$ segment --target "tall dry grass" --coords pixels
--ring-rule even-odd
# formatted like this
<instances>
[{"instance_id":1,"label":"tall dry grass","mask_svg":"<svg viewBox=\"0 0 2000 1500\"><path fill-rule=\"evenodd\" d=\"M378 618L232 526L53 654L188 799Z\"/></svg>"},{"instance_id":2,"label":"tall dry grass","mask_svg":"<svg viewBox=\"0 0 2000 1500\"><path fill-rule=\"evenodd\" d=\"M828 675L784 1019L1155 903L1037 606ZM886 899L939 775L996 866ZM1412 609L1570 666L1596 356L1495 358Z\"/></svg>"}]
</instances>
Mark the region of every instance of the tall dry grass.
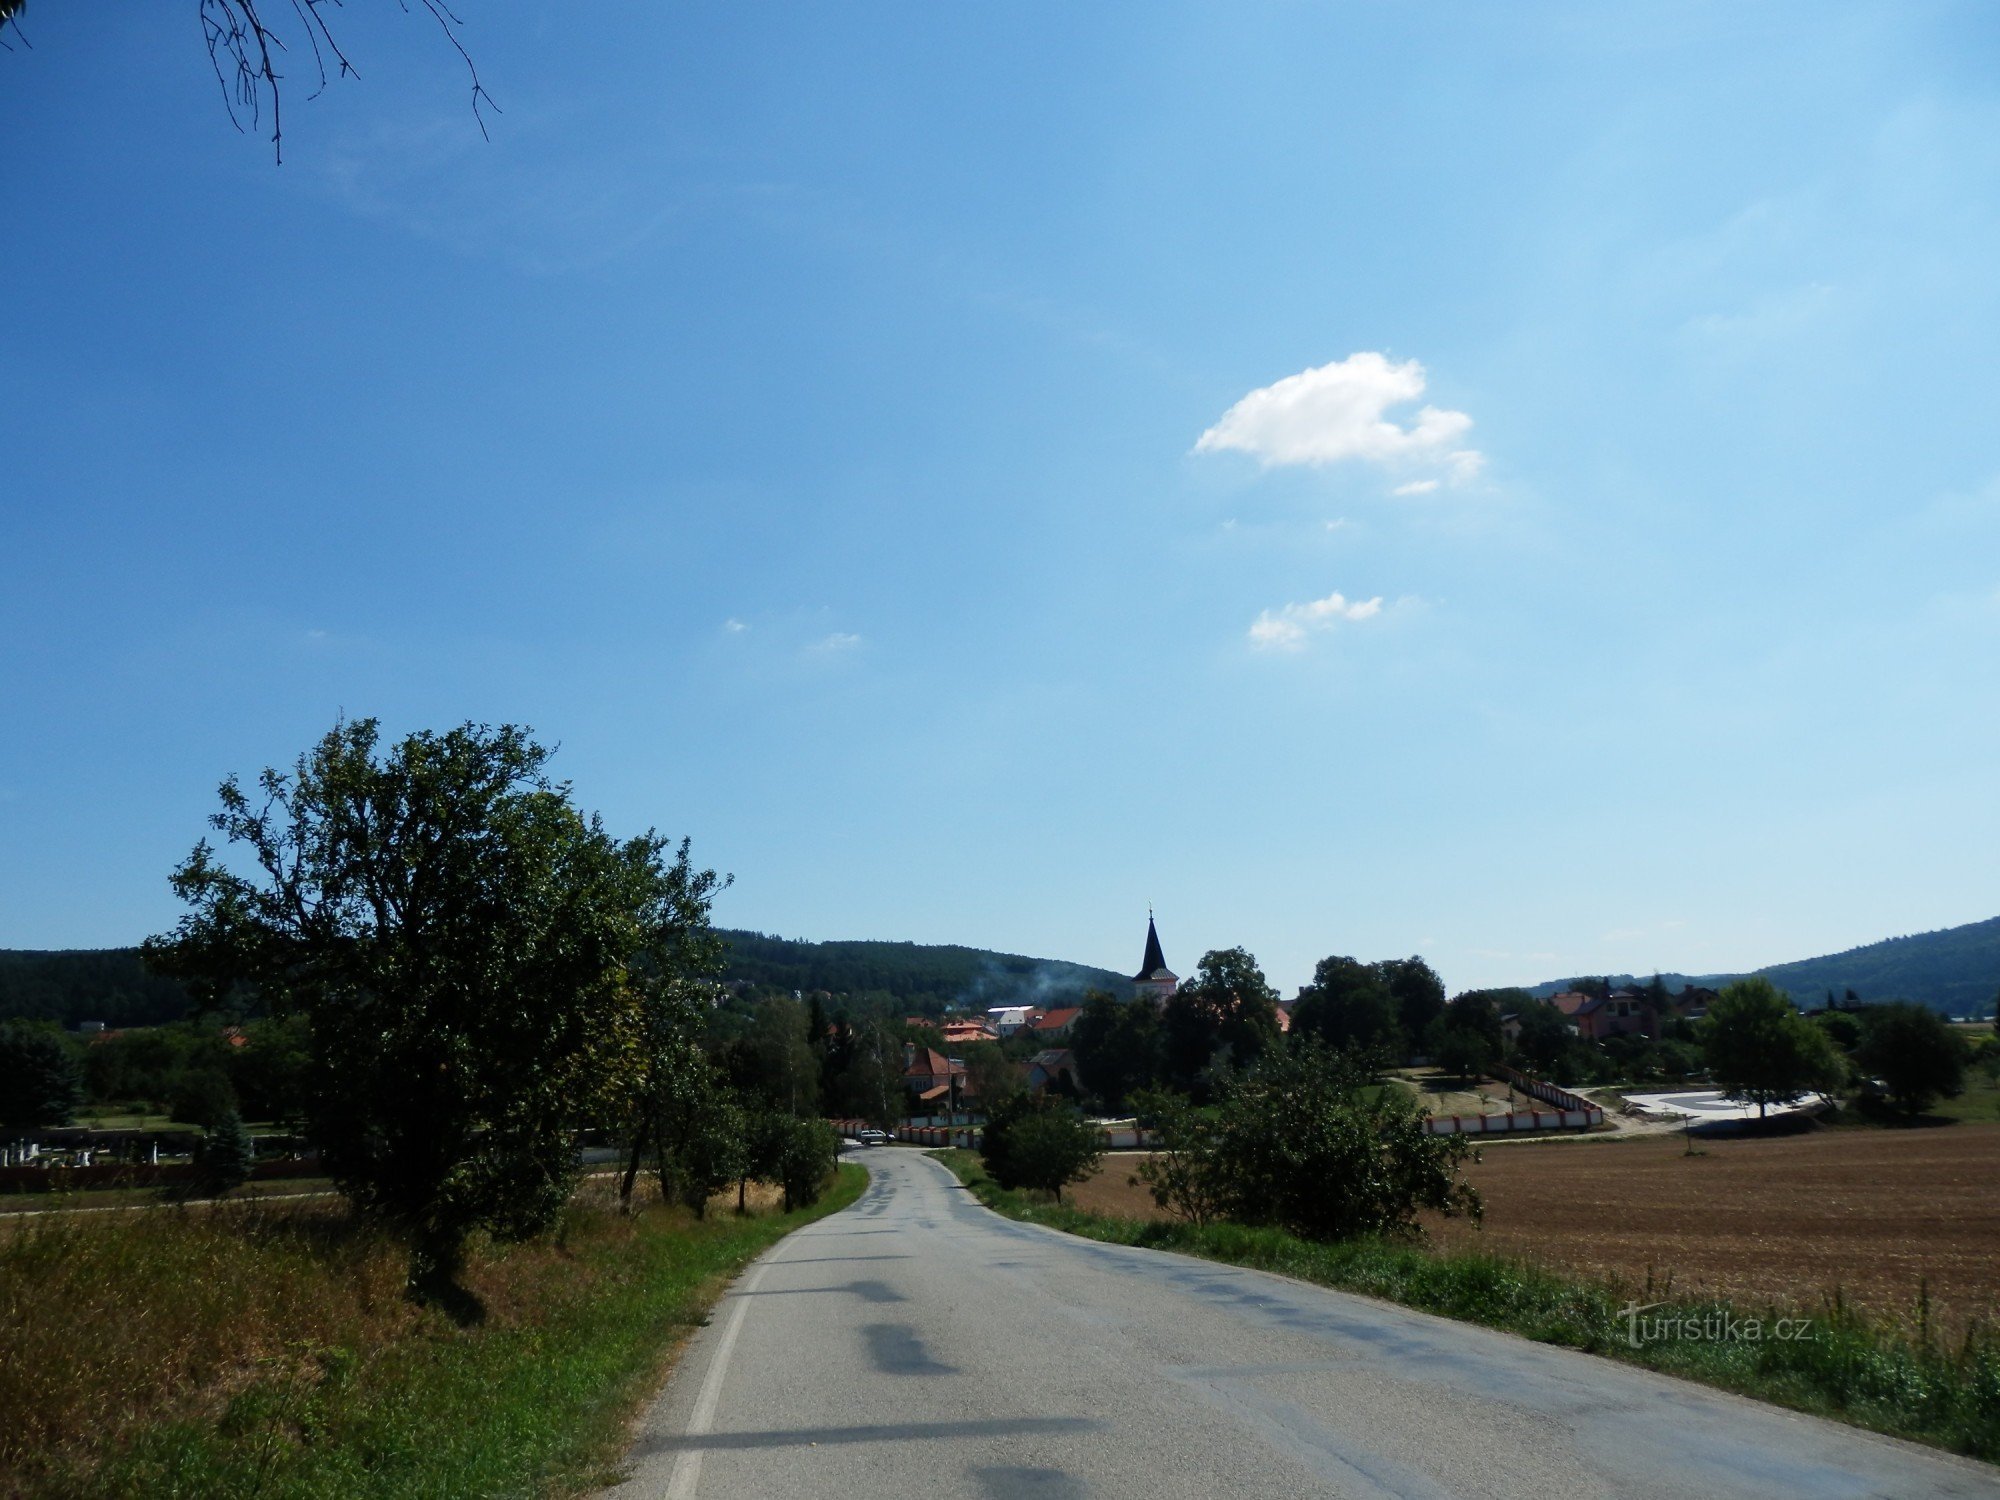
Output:
<instances>
[{"instance_id":1,"label":"tall dry grass","mask_svg":"<svg viewBox=\"0 0 2000 1500\"><path fill-rule=\"evenodd\" d=\"M149 1421L214 1413L251 1380L293 1377L327 1350L382 1344L406 1334L420 1315L402 1296L406 1260L392 1243L355 1223L326 1199L306 1205L219 1204L116 1214L49 1214L13 1224L0 1234L0 1412L0 1483L64 1469Z\"/></svg>"},{"instance_id":2,"label":"tall dry grass","mask_svg":"<svg viewBox=\"0 0 2000 1500\"><path fill-rule=\"evenodd\" d=\"M554 1234L522 1245L471 1244L463 1281L487 1308L484 1324L468 1329L405 1301L406 1251L329 1199L214 1204L125 1213L55 1214L0 1225L0 1496L404 1496L539 1491L600 1464L621 1431L621 1408L649 1388L665 1349L700 1316L724 1278L795 1224L841 1206L860 1190L861 1173L845 1168L839 1188L818 1209L785 1216L753 1193L750 1217L738 1217L727 1194L701 1223L650 1193L642 1213L622 1214L607 1183L586 1182Z\"/></svg>"}]
</instances>

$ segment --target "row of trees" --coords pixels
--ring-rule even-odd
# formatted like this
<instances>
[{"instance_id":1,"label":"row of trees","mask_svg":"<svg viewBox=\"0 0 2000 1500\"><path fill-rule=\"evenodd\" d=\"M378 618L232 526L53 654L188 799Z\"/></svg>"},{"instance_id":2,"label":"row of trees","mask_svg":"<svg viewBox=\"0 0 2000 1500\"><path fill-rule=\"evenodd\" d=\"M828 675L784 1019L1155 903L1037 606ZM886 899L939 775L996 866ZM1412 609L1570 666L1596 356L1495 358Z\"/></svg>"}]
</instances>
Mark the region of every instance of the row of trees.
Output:
<instances>
[{"instance_id":1,"label":"row of trees","mask_svg":"<svg viewBox=\"0 0 2000 1500\"><path fill-rule=\"evenodd\" d=\"M303 1122L326 1170L358 1209L396 1228L410 1243L412 1295L469 1313L456 1279L466 1237L479 1228L502 1240L532 1236L551 1226L580 1173L578 1143L585 1130L605 1129L628 1144L626 1190L649 1163L668 1194L701 1209L712 1192L751 1173L781 1181L791 1205L811 1198L831 1168L836 1142L818 1116L818 1093L796 1093L780 1068L769 1078L709 1046L721 951L708 916L723 879L653 832L618 840L545 773L549 753L515 725L417 733L384 748L373 720L341 722L288 772L265 771L252 792L229 778L212 822L225 848L203 841L172 877L189 910L174 931L146 943L148 962L181 980L209 1008L256 1002L303 1034Z\"/></svg>"}]
</instances>

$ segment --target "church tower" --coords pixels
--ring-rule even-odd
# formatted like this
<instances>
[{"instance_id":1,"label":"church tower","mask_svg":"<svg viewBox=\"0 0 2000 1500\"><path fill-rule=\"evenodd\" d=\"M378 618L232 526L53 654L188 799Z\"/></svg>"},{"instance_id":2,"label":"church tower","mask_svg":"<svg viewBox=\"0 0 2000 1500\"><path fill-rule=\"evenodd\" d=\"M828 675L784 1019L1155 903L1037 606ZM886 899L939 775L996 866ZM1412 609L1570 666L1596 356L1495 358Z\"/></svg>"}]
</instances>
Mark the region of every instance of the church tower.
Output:
<instances>
[{"instance_id":1,"label":"church tower","mask_svg":"<svg viewBox=\"0 0 2000 1500\"><path fill-rule=\"evenodd\" d=\"M1175 993L1179 979L1166 965L1152 914L1149 908L1148 927L1144 954L1140 970L1132 977L1135 999L1149 999L1157 1006L1162 1006Z\"/></svg>"}]
</instances>

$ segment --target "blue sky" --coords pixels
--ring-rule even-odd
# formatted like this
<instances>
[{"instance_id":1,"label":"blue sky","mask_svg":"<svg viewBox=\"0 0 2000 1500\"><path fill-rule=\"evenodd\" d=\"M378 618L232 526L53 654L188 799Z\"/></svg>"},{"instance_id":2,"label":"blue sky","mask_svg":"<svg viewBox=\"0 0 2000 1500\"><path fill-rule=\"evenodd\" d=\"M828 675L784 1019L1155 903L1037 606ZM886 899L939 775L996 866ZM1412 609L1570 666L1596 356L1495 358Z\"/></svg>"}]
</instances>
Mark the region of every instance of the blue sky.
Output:
<instances>
[{"instance_id":1,"label":"blue sky","mask_svg":"<svg viewBox=\"0 0 2000 1500\"><path fill-rule=\"evenodd\" d=\"M465 39L500 110L482 142L457 60L423 18L364 3L339 18L361 77L287 102L286 162L230 127L189 6L30 6L27 50L0 53L0 705L0 946L125 944L174 919L166 873L198 837L221 775L289 761L343 712L402 729L515 720L561 746L555 768L619 830L659 826L735 877L717 920L789 935L959 942L1132 968L1149 902L1184 973L1205 947L1247 945L1288 991L1327 953L1428 956L1454 989L1593 971L1745 968L1994 915L2000 823L2000 19L1980 5L595 6L587 26L546 5L464 0Z\"/></svg>"}]
</instances>

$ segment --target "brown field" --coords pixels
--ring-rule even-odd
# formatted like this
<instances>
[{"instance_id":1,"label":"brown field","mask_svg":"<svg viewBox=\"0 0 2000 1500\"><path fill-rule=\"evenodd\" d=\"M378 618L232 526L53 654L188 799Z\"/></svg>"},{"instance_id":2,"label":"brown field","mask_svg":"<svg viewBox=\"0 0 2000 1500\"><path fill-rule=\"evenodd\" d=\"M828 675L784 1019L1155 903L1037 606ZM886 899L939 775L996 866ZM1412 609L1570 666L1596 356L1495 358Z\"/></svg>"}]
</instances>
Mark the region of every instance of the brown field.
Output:
<instances>
[{"instance_id":1,"label":"brown field","mask_svg":"<svg viewBox=\"0 0 2000 1500\"><path fill-rule=\"evenodd\" d=\"M1632 1284L1670 1282L1674 1294L1717 1294L1751 1305L1772 1301L1814 1306L1837 1288L1851 1306L1911 1322L1921 1284L1927 1283L1935 1328L1953 1335L1977 1319L2000 1323L2000 1125L1968 1123L1933 1129L1821 1131L1779 1138L1701 1141L1690 1158L1678 1136L1608 1143L1568 1141L1491 1147L1468 1173L1487 1203L1483 1228L1449 1220L1428 1226L1443 1246L1483 1248ZM1157 1213L1145 1188L1127 1186L1136 1156L1109 1157L1097 1177L1072 1190L1078 1207L1148 1218Z\"/></svg>"}]
</instances>

